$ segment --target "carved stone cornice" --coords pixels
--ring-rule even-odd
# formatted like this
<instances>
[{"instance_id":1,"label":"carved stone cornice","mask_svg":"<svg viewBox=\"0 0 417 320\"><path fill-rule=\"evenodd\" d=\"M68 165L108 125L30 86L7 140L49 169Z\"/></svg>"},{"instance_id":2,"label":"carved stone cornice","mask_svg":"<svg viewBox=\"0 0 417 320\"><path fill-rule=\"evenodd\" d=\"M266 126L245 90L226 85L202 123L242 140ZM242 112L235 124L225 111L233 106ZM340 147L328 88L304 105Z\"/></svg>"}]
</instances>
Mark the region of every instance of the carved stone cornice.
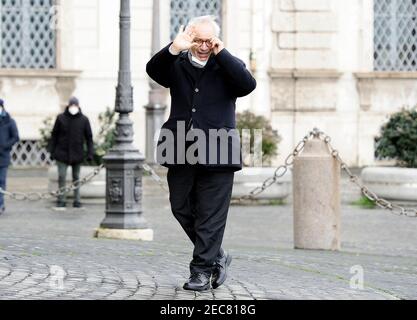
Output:
<instances>
[{"instance_id":1,"label":"carved stone cornice","mask_svg":"<svg viewBox=\"0 0 417 320\"><path fill-rule=\"evenodd\" d=\"M295 79L300 78L327 78L336 79L341 77L342 72L335 70L313 69L297 69L299 70L293 69L272 69L267 72L271 78L291 78Z\"/></svg>"},{"instance_id":2,"label":"carved stone cornice","mask_svg":"<svg viewBox=\"0 0 417 320\"><path fill-rule=\"evenodd\" d=\"M82 71L78 70L74 70L52 69L14 69L0 68L0 77L8 77L19 78L17 77L26 78L76 78L81 75Z\"/></svg>"},{"instance_id":3,"label":"carved stone cornice","mask_svg":"<svg viewBox=\"0 0 417 320\"><path fill-rule=\"evenodd\" d=\"M402 79L400 80L408 79L412 80L417 79L417 72L386 72L376 71L372 71L370 72L358 72L354 73L355 77L359 79Z\"/></svg>"}]
</instances>

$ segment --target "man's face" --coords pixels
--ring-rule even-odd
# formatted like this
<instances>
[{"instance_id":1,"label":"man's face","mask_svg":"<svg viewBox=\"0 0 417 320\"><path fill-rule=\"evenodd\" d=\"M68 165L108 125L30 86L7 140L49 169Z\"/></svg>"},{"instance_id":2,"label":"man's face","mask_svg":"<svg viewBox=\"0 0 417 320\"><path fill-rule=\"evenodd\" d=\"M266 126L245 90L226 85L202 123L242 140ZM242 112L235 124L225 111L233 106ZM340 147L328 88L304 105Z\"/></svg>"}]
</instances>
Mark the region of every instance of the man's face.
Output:
<instances>
[{"instance_id":1,"label":"man's face","mask_svg":"<svg viewBox=\"0 0 417 320\"><path fill-rule=\"evenodd\" d=\"M191 50L192 54L196 57L201 61L207 61L209 58L213 50L210 40L215 36L214 27L209 23L202 23L194 26L194 31L196 35L194 39L194 42L198 43L198 46L192 47Z\"/></svg>"}]
</instances>

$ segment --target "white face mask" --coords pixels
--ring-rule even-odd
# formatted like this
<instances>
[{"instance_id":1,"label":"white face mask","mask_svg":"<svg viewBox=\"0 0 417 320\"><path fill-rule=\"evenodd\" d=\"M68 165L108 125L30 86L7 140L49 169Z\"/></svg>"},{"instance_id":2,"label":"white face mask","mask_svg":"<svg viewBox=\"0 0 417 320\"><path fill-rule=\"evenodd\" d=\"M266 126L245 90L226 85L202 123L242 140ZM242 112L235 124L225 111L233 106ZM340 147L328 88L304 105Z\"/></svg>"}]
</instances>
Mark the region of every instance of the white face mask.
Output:
<instances>
[{"instance_id":1,"label":"white face mask","mask_svg":"<svg viewBox=\"0 0 417 320\"><path fill-rule=\"evenodd\" d=\"M70 114L75 115L79 113L79 108L76 106L70 106L68 110Z\"/></svg>"}]
</instances>

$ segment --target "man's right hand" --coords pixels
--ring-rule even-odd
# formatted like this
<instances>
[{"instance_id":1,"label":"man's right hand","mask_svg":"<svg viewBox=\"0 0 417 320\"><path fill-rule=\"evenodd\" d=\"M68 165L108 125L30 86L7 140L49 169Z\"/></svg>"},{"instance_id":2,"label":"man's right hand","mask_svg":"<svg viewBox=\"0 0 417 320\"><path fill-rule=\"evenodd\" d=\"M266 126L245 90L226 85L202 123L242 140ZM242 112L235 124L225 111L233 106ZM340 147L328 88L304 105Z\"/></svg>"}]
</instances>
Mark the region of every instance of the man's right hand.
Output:
<instances>
[{"instance_id":1,"label":"man's right hand","mask_svg":"<svg viewBox=\"0 0 417 320\"><path fill-rule=\"evenodd\" d=\"M172 44L171 48L174 52L179 54L181 52L189 49L197 44L193 42L196 35L196 34L193 27L187 27L186 31L185 29L184 31L184 26L180 26L179 32Z\"/></svg>"}]
</instances>

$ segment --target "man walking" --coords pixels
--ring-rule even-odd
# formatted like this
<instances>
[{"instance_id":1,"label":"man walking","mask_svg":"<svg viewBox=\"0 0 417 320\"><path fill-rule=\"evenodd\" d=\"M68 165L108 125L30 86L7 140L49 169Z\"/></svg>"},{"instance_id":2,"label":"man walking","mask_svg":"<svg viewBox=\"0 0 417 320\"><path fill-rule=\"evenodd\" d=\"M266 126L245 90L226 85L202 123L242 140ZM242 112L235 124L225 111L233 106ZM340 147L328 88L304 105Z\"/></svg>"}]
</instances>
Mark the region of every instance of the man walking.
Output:
<instances>
[{"instance_id":1,"label":"man walking","mask_svg":"<svg viewBox=\"0 0 417 320\"><path fill-rule=\"evenodd\" d=\"M6 181L8 168L10 164L10 153L14 144L15 144L19 141L19 137L17 128L16 123L5 109L4 105L4 101L0 98L0 188L5 191L6 187ZM4 199L4 195L0 192L0 214L4 213L5 209Z\"/></svg>"},{"instance_id":2,"label":"man walking","mask_svg":"<svg viewBox=\"0 0 417 320\"><path fill-rule=\"evenodd\" d=\"M72 176L73 182L78 181L80 177L80 173L81 163L85 160L84 145L87 144L87 160L92 161L94 152L93 147L92 132L89 120L86 116L82 114L78 99L74 97L69 100L68 105L63 113L58 116L55 122L51 136L50 145L51 158L56 160L58 171L58 178L59 188L65 187L67 171L68 166L72 166ZM59 196L55 210L65 210L66 206L66 195L64 194ZM80 197L80 190L78 188L74 190L74 197L73 208L82 208Z\"/></svg>"},{"instance_id":3,"label":"man walking","mask_svg":"<svg viewBox=\"0 0 417 320\"><path fill-rule=\"evenodd\" d=\"M171 111L169 119L161 129L171 131L175 139L173 143L168 143L168 150L164 150L166 158L162 159L158 150L158 162L169 168L167 177L170 193L170 200L172 212L194 245L193 259L190 264L190 278L184 285L184 289L189 290L202 291L222 285L226 279L228 266L231 261L231 256L221 248L233 186L234 172L242 168L241 155L237 160L226 150L226 160L217 153L230 145L230 140L222 141L210 139L210 130L222 130L229 133L236 127L235 118L235 104L238 97L246 96L256 88L256 82L242 61L230 54L224 47L223 42L219 39L220 29L213 16L203 16L192 19L186 29L182 27L175 40L153 57L147 64L147 72L150 77L164 87L170 88L171 98ZM203 155L205 150L199 149L198 161L190 161L190 140L185 141L180 132L182 126L189 133L202 132L205 136L203 146L214 145L214 149ZM240 150L240 139L232 134L232 139ZM164 144L162 132L158 142L159 149ZM187 160L182 163L179 154L187 154Z\"/></svg>"}]
</instances>

